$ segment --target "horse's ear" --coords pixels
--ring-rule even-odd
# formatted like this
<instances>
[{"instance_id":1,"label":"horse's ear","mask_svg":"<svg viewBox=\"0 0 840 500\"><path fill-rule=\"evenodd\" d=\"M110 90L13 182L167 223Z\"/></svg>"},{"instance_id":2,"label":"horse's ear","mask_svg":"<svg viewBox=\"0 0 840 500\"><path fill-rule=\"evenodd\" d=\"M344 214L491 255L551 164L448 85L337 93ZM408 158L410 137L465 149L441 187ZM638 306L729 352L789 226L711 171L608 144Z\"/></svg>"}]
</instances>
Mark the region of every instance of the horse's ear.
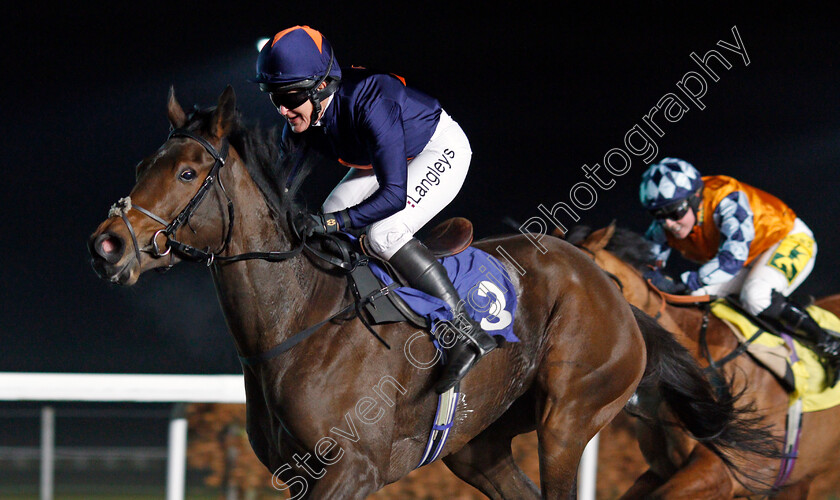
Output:
<instances>
[{"instance_id":1,"label":"horse's ear","mask_svg":"<svg viewBox=\"0 0 840 500\"><path fill-rule=\"evenodd\" d=\"M565 239L566 234L565 231L558 226L557 227L556 225L551 234L556 237L561 239Z\"/></svg>"},{"instance_id":2,"label":"horse's ear","mask_svg":"<svg viewBox=\"0 0 840 500\"><path fill-rule=\"evenodd\" d=\"M615 234L616 226L616 222L614 219L610 224L610 225L605 228L604 241L604 246L606 246Z\"/></svg>"},{"instance_id":3,"label":"horse's ear","mask_svg":"<svg viewBox=\"0 0 840 500\"><path fill-rule=\"evenodd\" d=\"M593 232L584 240L583 245L592 252L596 252L604 249L611 239L615 231L615 223L613 222L608 226Z\"/></svg>"},{"instance_id":4,"label":"horse's ear","mask_svg":"<svg viewBox=\"0 0 840 500\"><path fill-rule=\"evenodd\" d=\"M167 112L168 110L168 118L173 128L180 128L184 126L186 122L186 115L183 109L175 97L174 91L174 87L170 86L168 97Z\"/></svg>"},{"instance_id":5,"label":"horse's ear","mask_svg":"<svg viewBox=\"0 0 840 500\"><path fill-rule=\"evenodd\" d=\"M213 127L212 131L215 136L220 139L226 136L231 130L235 115L236 105L236 100L235 93L232 86L228 85L220 96L218 104L213 116Z\"/></svg>"}]
</instances>

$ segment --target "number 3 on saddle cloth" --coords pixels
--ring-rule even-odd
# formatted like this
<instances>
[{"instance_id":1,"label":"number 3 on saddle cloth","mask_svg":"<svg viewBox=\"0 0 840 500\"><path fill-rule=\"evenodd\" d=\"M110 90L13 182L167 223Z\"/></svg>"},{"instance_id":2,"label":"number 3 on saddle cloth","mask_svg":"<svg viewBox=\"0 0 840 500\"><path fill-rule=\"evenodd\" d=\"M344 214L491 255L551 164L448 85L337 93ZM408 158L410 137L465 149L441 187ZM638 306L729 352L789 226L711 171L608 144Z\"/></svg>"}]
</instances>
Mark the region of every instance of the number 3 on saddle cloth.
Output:
<instances>
[{"instance_id":1,"label":"number 3 on saddle cloth","mask_svg":"<svg viewBox=\"0 0 840 500\"><path fill-rule=\"evenodd\" d=\"M507 342L519 342L513 331L513 322L517 299L514 286L502 264L492 256L471 246L458 253L440 259L459 295L465 303L465 311L478 322L487 333ZM440 335L438 329L440 325L453 320L452 312L447 304L438 298L412 288L403 286L393 290L414 312L428 320L432 330ZM369 265L374 275L385 285L393 284L394 280L383 267L372 261Z\"/></svg>"},{"instance_id":2,"label":"number 3 on saddle cloth","mask_svg":"<svg viewBox=\"0 0 840 500\"><path fill-rule=\"evenodd\" d=\"M514 315L517 303L516 289L505 267L496 258L481 250L470 246L473 236L472 223L467 219L456 217L441 223L430 231L429 236L422 241L444 266L449 277L465 305L464 309L488 333L500 341L520 342L513 331ZM404 285L386 263L371 257L363 266L354 267L350 277L357 289L358 296L365 297L376 291L390 289L365 306L372 324L408 321L419 327L439 333L440 325L453 320L452 312L446 303L438 298ZM345 233L355 247L359 249L359 240Z\"/></svg>"},{"instance_id":3,"label":"number 3 on saddle cloth","mask_svg":"<svg viewBox=\"0 0 840 500\"><path fill-rule=\"evenodd\" d=\"M441 262L465 305L463 309L489 334L503 342L520 342L513 331L514 317L517 303L516 290L506 269L497 259L481 250L468 246L472 239L472 224L465 219L455 218L444 222L432 230L430 238L424 242ZM350 275L357 297L377 297L364 306L371 323L378 324L399 321L408 321L417 326L434 332L433 337L442 337L446 343L447 331L440 327L453 320L452 311L444 301L397 282L387 270L387 263L369 259L364 265L355 266ZM438 405L425 451L416 468L428 464L437 459L448 438L459 397L459 384L438 397ZM433 338L436 347L443 353L437 338ZM358 246L359 242L353 238L353 245Z\"/></svg>"},{"instance_id":4,"label":"number 3 on saddle cloth","mask_svg":"<svg viewBox=\"0 0 840 500\"><path fill-rule=\"evenodd\" d=\"M464 309L490 335L507 342L520 342L513 331L514 315L517 301L515 288L507 272L498 260L485 252L470 246L458 253L440 259L464 304ZM412 288L403 286L395 289L390 295L396 295L414 312L428 321L427 326L434 334L436 347L444 353L437 338L449 343L447 328L440 327L454 318L448 305L439 299ZM430 463L437 459L447 440L457 406L460 388L460 383L439 397L435 418L423 456L416 468ZM378 263L370 262L367 266L384 285L394 285L394 280Z\"/></svg>"}]
</instances>

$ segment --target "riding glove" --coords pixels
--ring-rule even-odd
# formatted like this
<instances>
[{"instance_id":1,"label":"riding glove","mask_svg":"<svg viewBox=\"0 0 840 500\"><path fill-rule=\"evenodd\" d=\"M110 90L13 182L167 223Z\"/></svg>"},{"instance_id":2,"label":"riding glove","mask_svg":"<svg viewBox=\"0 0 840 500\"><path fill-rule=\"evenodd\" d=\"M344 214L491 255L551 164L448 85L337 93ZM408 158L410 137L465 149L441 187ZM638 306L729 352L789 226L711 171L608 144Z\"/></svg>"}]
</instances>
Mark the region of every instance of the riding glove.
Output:
<instances>
[{"instance_id":1,"label":"riding glove","mask_svg":"<svg viewBox=\"0 0 840 500\"><path fill-rule=\"evenodd\" d=\"M323 234L327 234L336 232L342 229L350 229L347 226L348 217L342 211L339 212L323 214L319 213L313 214L301 214L296 221L296 227L302 235L310 236L314 233ZM340 224L341 220L345 224Z\"/></svg>"},{"instance_id":2,"label":"riding glove","mask_svg":"<svg viewBox=\"0 0 840 500\"><path fill-rule=\"evenodd\" d=\"M670 294L684 294L689 288L681 282L675 280L669 276L665 275L658 269L650 269L643 274L644 278L661 291Z\"/></svg>"}]
</instances>

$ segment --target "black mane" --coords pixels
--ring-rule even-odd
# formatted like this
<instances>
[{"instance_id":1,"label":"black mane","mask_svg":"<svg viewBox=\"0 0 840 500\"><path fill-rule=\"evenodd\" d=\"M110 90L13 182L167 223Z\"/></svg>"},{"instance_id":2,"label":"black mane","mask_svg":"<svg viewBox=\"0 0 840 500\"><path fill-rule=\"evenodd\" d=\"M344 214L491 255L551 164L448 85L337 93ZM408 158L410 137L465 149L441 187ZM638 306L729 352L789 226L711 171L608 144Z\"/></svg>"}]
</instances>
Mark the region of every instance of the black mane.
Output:
<instances>
[{"instance_id":1,"label":"black mane","mask_svg":"<svg viewBox=\"0 0 840 500\"><path fill-rule=\"evenodd\" d=\"M655 257L652 251L652 243L642 235L625 228L616 227L614 234L604 248L626 263L641 271L647 270L655 262ZM565 239L573 244L578 244L594 231L588 226L575 226L568 233Z\"/></svg>"},{"instance_id":2,"label":"black mane","mask_svg":"<svg viewBox=\"0 0 840 500\"><path fill-rule=\"evenodd\" d=\"M262 193L271 211L282 220L287 212L297 213L302 210L296 200L301 185L310 171L317 155L306 155L302 148L281 144L279 130L276 126L265 130L259 126L247 127L237 109L228 137L230 143L240 155L251 177ZM207 135L211 133L211 119L215 108L193 109L184 128Z\"/></svg>"}]
</instances>

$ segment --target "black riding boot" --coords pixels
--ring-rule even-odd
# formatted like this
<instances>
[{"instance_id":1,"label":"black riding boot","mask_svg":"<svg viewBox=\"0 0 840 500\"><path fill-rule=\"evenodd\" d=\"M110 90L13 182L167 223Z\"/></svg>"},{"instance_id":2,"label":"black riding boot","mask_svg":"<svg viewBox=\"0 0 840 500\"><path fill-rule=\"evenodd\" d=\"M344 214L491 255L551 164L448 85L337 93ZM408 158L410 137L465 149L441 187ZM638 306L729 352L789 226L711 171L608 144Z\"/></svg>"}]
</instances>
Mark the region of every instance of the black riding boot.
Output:
<instances>
[{"instance_id":1,"label":"black riding boot","mask_svg":"<svg viewBox=\"0 0 840 500\"><path fill-rule=\"evenodd\" d=\"M450 324L456 332L453 346L449 347L447 354L447 362L442 375L435 388L436 392L442 394L459 382L479 359L494 349L497 345L496 341L481 328L479 324L466 313L462 302L444 267L420 241L413 238L400 249L388 261L411 287L441 299L451 307L454 319Z\"/></svg>"},{"instance_id":2,"label":"black riding boot","mask_svg":"<svg viewBox=\"0 0 840 500\"><path fill-rule=\"evenodd\" d=\"M840 338L827 332L809 314L806 309L789 300L781 294L774 291L771 306L761 314L774 317L794 333L804 337L814 342L815 353L823 359L826 365L828 386L833 386L840 371Z\"/></svg>"}]
</instances>

